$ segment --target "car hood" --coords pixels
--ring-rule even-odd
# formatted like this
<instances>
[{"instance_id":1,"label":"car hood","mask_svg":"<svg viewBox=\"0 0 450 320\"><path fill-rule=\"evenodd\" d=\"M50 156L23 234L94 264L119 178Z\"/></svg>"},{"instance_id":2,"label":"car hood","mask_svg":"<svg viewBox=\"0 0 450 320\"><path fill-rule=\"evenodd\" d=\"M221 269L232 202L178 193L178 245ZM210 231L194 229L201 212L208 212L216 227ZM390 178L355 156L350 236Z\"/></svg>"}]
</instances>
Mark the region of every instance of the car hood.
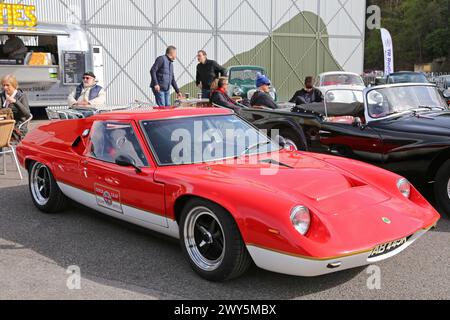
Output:
<instances>
[{"instance_id":1,"label":"car hood","mask_svg":"<svg viewBox=\"0 0 450 320\"><path fill-rule=\"evenodd\" d=\"M450 141L450 111L435 111L431 112L422 112L416 115L408 114L400 117L387 120L381 120L377 125L376 121L374 127L392 127L393 130L400 132L404 132L422 134L428 134L440 136L446 136Z\"/></svg>"},{"instance_id":2,"label":"car hood","mask_svg":"<svg viewBox=\"0 0 450 320\"><path fill-rule=\"evenodd\" d=\"M256 89L255 83L251 81L248 83L243 83L239 85L235 84L232 85L236 88L238 88L246 92L253 89Z\"/></svg>"},{"instance_id":3,"label":"car hood","mask_svg":"<svg viewBox=\"0 0 450 320\"><path fill-rule=\"evenodd\" d=\"M262 156L245 158L245 163L237 164L212 164L197 166L198 170L203 171L198 175L205 179L211 180L217 183L228 185L236 185L252 192L259 190L270 194L276 197L282 197L295 203L309 204L324 213L341 213L345 214L354 211L358 211L368 206L384 202L390 199L389 194L369 184L353 174L314 157L306 153L288 152L282 152L269 154ZM337 201L342 205L336 206Z\"/></svg>"},{"instance_id":4,"label":"car hood","mask_svg":"<svg viewBox=\"0 0 450 320\"><path fill-rule=\"evenodd\" d=\"M436 221L436 214L431 207L420 207L402 197L400 193L394 195L396 175L375 167L355 161L333 157L326 159L311 153L281 151L283 152L258 156L259 162L255 162L255 157L246 158L247 162L240 164L209 164L195 165L191 168L176 168L176 173L171 170L170 181L183 181L186 192L210 199L210 194L220 204L233 207L252 217L246 224L253 225L261 219L271 227L280 229L283 235L282 242L289 243L299 251L316 256L333 256L370 248L384 242L393 241L412 234ZM305 205L321 223L314 222L313 226L314 230L308 239L293 237L291 225L287 221L289 210L296 205ZM383 222L384 217L392 220L396 227L390 226ZM195 188L201 184L206 193L197 194ZM164 183L164 175L157 175L158 181ZM378 184L370 182L369 176L379 180ZM359 171L365 172L364 179L358 176ZM252 237L248 242L257 241ZM291 249L293 254L298 251Z\"/></svg>"}]
</instances>

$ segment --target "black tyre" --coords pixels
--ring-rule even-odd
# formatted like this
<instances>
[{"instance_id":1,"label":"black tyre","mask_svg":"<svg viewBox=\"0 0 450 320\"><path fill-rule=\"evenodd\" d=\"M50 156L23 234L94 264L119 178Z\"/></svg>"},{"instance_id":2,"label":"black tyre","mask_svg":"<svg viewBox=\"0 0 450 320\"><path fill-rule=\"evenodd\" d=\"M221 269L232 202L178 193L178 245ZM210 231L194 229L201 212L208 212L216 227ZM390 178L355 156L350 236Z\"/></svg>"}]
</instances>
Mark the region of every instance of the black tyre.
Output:
<instances>
[{"instance_id":1,"label":"black tyre","mask_svg":"<svg viewBox=\"0 0 450 320\"><path fill-rule=\"evenodd\" d=\"M443 164L437 173L435 181L434 189L436 200L439 206L446 214L450 216L450 160L449 160Z\"/></svg>"},{"instance_id":2,"label":"black tyre","mask_svg":"<svg viewBox=\"0 0 450 320\"><path fill-rule=\"evenodd\" d=\"M29 189L34 205L42 212L51 214L60 212L64 209L67 202L67 199L61 191L56 182L49 168L43 164L38 162L33 162L29 168Z\"/></svg>"},{"instance_id":3,"label":"black tyre","mask_svg":"<svg viewBox=\"0 0 450 320\"><path fill-rule=\"evenodd\" d=\"M229 280L238 277L247 271L252 261L244 243L236 223L232 216L225 210L221 207L213 203L204 200L196 199L188 202L181 213L180 230L180 240L182 249L185 256L191 265L194 271L206 280L218 282Z\"/></svg>"},{"instance_id":4,"label":"black tyre","mask_svg":"<svg viewBox=\"0 0 450 320\"><path fill-rule=\"evenodd\" d=\"M287 129L289 130L282 130L280 131L280 135L284 140L286 147L294 147L296 151L297 150L307 151L309 149L308 148L305 135L303 131L299 132L295 132L294 130Z\"/></svg>"}]
</instances>

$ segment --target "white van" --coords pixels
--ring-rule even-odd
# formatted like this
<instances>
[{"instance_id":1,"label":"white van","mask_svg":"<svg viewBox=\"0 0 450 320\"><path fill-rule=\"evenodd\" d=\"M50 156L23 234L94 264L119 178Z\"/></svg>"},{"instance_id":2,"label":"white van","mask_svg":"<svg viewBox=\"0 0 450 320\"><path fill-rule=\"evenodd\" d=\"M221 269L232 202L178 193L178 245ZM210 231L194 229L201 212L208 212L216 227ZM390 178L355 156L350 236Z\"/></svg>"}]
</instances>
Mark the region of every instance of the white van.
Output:
<instances>
[{"instance_id":1,"label":"white van","mask_svg":"<svg viewBox=\"0 0 450 320\"><path fill-rule=\"evenodd\" d=\"M31 107L43 107L67 104L67 98L69 94L82 80L83 73L89 70L95 72L101 82L103 75L103 70L93 64L95 54L100 56L101 61L102 48L90 45L85 31L79 25L70 25L40 24L33 28L23 27L6 27L0 28L0 77L9 74L13 74L17 77L20 87L28 96ZM4 46L10 35L14 35L22 40L28 51L21 57L13 58L4 52Z\"/></svg>"}]
</instances>

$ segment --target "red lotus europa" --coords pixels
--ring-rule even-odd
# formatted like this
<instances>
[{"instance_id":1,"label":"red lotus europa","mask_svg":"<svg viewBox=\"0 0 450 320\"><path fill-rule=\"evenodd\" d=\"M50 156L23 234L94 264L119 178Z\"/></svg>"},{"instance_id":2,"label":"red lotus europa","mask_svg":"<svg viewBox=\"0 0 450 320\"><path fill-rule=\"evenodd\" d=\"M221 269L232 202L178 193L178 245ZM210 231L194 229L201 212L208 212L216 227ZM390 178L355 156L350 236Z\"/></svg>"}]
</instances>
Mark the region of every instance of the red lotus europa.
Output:
<instances>
[{"instance_id":1,"label":"red lotus europa","mask_svg":"<svg viewBox=\"0 0 450 320\"><path fill-rule=\"evenodd\" d=\"M230 111L219 109L186 109L122 111L99 114L86 119L58 121L43 125L32 131L17 148L20 163L29 173L29 187L34 206L46 213L57 213L63 210L68 198L107 215L180 239L182 251L195 272L209 281L224 281L242 275L252 262L266 270L296 276L316 276L378 262L399 254L437 224L440 216L410 183L402 177L365 163L327 155L287 150Z\"/></svg>"}]
</instances>

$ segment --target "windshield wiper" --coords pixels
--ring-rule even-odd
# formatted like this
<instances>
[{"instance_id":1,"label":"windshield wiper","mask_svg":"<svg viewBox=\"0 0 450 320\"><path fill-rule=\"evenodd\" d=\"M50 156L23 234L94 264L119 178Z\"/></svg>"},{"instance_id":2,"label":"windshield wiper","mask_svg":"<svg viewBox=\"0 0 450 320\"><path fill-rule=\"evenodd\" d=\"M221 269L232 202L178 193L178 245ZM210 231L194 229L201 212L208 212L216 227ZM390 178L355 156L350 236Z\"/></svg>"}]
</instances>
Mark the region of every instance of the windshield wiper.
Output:
<instances>
[{"instance_id":1,"label":"windshield wiper","mask_svg":"<svg viewBox=\"0 0 450 320\"><path fill-rule=\"evenodd\" d=\"M249 152L250 151L256 148L260 148L259 147L267 145L271 143L271 141L264 141L266 142L261 142L248 147L249 148L247 148L242 152L240 156L242 156Z\"/></svg>"},{"instance_id":2,"label":"windshield wiper","mask_svg":"<svg viewBox=\"0 0 450 320\"><path fill-rule=\"evenodd\" d=\"M434 109L445 110L445 108L437 106L418 106L417 110L418 109L427 109L432 110Z\"/></svg>"}]
</instances>

